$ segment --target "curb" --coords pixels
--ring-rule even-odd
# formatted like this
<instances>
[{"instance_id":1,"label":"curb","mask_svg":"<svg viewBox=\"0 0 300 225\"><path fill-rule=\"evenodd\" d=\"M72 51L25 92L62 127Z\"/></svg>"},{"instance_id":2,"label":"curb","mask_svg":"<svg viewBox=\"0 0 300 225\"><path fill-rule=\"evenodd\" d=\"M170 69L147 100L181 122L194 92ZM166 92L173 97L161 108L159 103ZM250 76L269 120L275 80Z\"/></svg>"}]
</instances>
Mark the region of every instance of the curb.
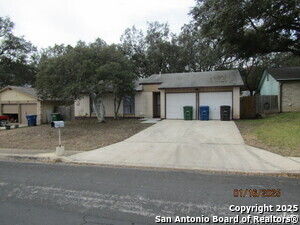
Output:
<instances>
[{"instance_id":1,"label":"curb","mask_svg":"<svg viewBox=\"0 0 300 225\"><path fill-rule=\"evenodd\" d=\"M42 156L24 155L10 155L0 154L0 160L8 160L25 161L34 161L47 162L51 162L64 161L59 157L46 157Z\"/></svg>"},{"instance_id":2,"label":"curb","mask_svg":"<svg viewBox=\"0 0 300 225\"><path fill-rule=\"evenodd\" d=\"M300 172L256 172L234 171L212 170L199 169L177 168L160 167L150 166L139 166L116 164L111 164L80 162L73 161L68 158L64 156L58 156L50 157L46 156L22 155L10 155L0 154L0 160L4 160L27 161L33 161L55 163L61 163L77 165L88 166L97 166L101 167L120 168L140 169L151 170L173 171L194 172L199 172L217 174L224 174L252 176L260 176L283 177L296 178L300 179Z\"/></svg>"},{"instance_id":3,"label":"curb","mask_svg":"<svg viewBox=\"0 0 300 225\"><path fill-rule=\"evenodd\" d=\"M250 172L240 171L218 170L197 169L179 168L175 168L148 166L140 166L116 164L105 164L95 163L81 162L71 161L68 159L67 161L63 160L62 162L64 163L77 165L88 166L95 166L113 168L122 168L137 169L152 170L171 171L192 172L219 174L237 175L254 176L264 176L279 177L283 177L296 178L300 179L300 172Z\"/></svg>"}]
</instances>

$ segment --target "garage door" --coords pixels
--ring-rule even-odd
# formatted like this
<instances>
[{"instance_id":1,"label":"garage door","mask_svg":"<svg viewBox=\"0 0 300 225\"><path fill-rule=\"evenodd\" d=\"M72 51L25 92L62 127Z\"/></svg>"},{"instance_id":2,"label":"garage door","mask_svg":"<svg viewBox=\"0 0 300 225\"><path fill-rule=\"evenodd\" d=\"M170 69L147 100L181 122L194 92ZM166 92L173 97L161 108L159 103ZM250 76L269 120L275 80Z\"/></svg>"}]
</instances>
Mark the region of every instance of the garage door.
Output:
<instances>
[{"instance_id":1,"label":"garage door","mask_svg":"<svg viewBox=\"0 0 300 225\"><path fill-rule=\"evenodd\" d=\"M183 107L186 106L193 106L193 119L197 118L196 117L196 111L195 113L196 105L196 94L194 93L167 93L166 96L166 118L169 119L183 119Z\"/></svg>"},{"instance_id":2,"label":"garage door","mask_svg":"<svg viewBox=\"0 0 300 225\"><path fill-rule=\"evenodd\" d=\"M22 104L21 107L21 122L22 124L26 124L27 123L26 114L30 114L37 115L37 104Z\"/></svg>"},{"instance_id":3,"label":"garage door","mask_svg":"<svg viewBox=\"0 0 300 225\"><path fill-rule=\"evenodd\" d=\"M232 92L201 92L203 93L199 93L199 106L209 106L209 119L220 119L220 106L223 105L227 105L231 106L231 119L232 117Z\"/></svg>"},{"instance_id":4,"label":"garage door","mask_svg":"<svg viewBox=\"0 0 300 225\"><path fill-rule=\"evenodd\" d=\"M3 105L2 106L2 113L5 114L18 114L18 105L14 104L16 105L12 104L5 104Z\"/></svg>"}]
</instances>

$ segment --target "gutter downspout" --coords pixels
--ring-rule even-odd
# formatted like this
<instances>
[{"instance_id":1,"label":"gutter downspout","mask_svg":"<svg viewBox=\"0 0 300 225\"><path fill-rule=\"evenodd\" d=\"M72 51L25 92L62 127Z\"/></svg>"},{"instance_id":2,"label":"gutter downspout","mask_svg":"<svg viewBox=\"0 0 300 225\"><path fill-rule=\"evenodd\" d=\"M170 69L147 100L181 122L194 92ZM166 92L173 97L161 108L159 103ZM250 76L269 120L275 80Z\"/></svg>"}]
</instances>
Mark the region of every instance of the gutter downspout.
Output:
<instances>
[{"instance_id":1,"label":"gutter downspout","mask_svg":"<svg viewBox=\"0 0 300 225\"><path fill-rule=\"evenodd\" d=\"M284 83L282 82L280 82L280 101L279 99L280 105L280 112L282 112L282 87Z\"/></svg>"},{"instance_id":2,"label":"gutter downspout","mask_svg":"<svg viewBox=\"0 0 300 225\"><path fill-rule=\"evenodd\" d=\"M200 120L199 115L199 88L194 89L196 90L196 111L195 109L196 113L196 120Z\"/></svg>"}]
</instances>

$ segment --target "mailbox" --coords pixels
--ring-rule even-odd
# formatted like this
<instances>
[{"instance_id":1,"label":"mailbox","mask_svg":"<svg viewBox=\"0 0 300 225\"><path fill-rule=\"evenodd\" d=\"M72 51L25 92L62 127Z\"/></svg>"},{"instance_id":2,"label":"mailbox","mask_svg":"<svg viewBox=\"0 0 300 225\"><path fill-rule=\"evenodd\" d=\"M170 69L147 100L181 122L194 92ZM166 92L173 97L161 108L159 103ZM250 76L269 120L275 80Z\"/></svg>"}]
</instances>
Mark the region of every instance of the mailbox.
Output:
<instances>
[{"instance_id":1,"label":"mailbox","mask_svg":"<svg viewBox=\"0 0 300 225\"><path fill-rule=\"evenodd\" d=\"M61 129L59 129L64 127L64 121L54 121L52 122L51 123L51 127L58 128L59 145L56 149L56 155L59 156L63 155L65 150L64 146L61 145Z\"/></svg>"},{"instance_id":2,"label":"mailbox","mask_svg":"<svg viewBox=\"0 0 300 225\"><path fill-rule=\"evenodd\" d=\"M64 121L55 121L51 122L51 127L58 128L64 127Z\"/></svg>"}]
</instances>

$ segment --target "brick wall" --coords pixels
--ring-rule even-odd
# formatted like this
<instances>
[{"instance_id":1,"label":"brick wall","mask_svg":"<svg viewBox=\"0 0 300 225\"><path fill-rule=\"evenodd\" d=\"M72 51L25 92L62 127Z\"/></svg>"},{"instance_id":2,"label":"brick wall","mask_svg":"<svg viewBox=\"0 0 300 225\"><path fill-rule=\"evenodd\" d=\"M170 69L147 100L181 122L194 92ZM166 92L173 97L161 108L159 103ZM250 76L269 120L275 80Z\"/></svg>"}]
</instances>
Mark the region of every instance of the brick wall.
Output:
<instances>
[{"instance_id":1,"label":"brick wall","mask_svg":"<svg viewBox=\"0 0 300 225\"><path fill-rule=\"evenodd\" d=\"M300 111L300 81L293 81L285 83L282 86L282 110L283 112L296 111Z\"/></svg>"}]
</instances>

